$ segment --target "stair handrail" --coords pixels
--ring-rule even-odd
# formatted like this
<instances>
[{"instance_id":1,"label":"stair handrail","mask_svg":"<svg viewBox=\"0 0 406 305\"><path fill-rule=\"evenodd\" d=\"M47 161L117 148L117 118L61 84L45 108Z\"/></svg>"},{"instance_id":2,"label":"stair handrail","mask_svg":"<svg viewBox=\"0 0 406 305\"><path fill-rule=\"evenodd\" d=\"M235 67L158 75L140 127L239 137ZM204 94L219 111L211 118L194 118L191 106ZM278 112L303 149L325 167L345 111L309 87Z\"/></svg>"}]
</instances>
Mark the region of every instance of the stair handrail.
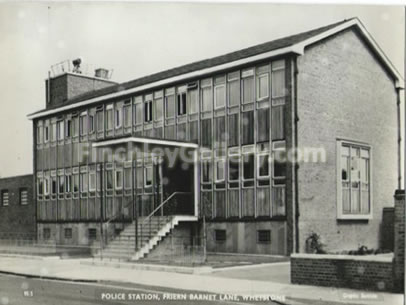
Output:
<instances>
[{"instance_id":1,"label":"stair handrail","mask_svg":"<svg viewBox=\"0 0 406 305\"><path fill-rule=\"evenodd\" d=\"M109 218L108 220L103 223L106 225L110 224L113 220L117 219L121 214L122 216L122 211L117 211L119 212ZM125 207L124 205L123 209L131 206L132 204L133 206L133 202L128 203Z\"/></svg>"},{"instance_id":2,"label":"stair handrail","mask_svg":"<svg viewBox=\"0 0 406 305\"><path fill-rule=\"evenodd\" d=\"M175 191L167 198L156 208L142 221L141 226L145 223L160 209L172 198L176 195L181 194L191 194L191 192L187 192Z\"/></svg>"}]
</instances>

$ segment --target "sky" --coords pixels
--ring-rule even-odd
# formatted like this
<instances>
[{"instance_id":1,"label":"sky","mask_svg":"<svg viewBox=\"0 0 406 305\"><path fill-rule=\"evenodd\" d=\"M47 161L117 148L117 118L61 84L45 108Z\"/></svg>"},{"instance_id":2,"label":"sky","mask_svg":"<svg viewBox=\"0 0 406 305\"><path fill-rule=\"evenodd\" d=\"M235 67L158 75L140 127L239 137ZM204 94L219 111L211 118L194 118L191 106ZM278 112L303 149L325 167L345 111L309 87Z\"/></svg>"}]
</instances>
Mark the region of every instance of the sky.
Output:
<instances>
[{"instance_id":1,"label":"sky","mask_svg":"<svg viewBox=\"0 0 406 305\"><path fill-rule=\"evenodd\" d=\"M176 66L222 54L353 17L359 18L403 76L404 68L404 25L405 8L400 6L320 5L296 5L261 3L254 4L242 3L133 3L90 2L86 3L73 2L61 3L51 2L5 3L0 2L0 151L0 177L32 173L32 122L27 119L26 114L45 108L45 80L51 66L64 60L82 57L85 64L113 69L113 81L123 82Z\"/></svg>"}]
</instances>

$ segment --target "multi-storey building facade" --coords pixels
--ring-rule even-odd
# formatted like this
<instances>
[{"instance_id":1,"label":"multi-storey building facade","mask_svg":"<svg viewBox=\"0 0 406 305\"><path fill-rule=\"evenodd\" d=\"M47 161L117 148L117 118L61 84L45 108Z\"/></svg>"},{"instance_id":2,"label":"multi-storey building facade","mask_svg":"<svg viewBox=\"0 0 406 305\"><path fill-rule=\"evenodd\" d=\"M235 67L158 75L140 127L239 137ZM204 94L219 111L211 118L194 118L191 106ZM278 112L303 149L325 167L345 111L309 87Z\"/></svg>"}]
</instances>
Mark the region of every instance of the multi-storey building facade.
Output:
<instances>
[{"instance_id":1,"label":"multi-storey building facade","mask_svg":"<svg viewBox=\"0 0 406 305\"><path fill-rule=\"evenodd\" d=\"M312 230L325 236L334 248L345 244L356 245L362 241L372 246L377 246L379 226L383 207L390 204L397 179L398 124L397 119L400 76L358 20L353 19L148 76L122 84L116 84L99 77L90 78L76 73L68 73L47 79L47 108L30 115L34 128L34 158L38 231L39 238L55 238L62 243L86 243L100 236L99 224L115 219L114 224L148 216L162 202L176 192L191 193L182 199L188 214L196 217L197 226L191 229L199 232L202 219L206 221L208 251L278 254L304 250L306 237ZM192 157L190 164L178 156L174 165L169 166L170 156L156 158L153 148L183 150ZM316 147L318 156L325 154L325 159L312 163L301 162L298 150ZM117 158L106 150L119 148L127 152L125 158ZM144 153L128 153L130 144ZM386 180L379 185L380 177Z\"/></svg>"}]
</instances>

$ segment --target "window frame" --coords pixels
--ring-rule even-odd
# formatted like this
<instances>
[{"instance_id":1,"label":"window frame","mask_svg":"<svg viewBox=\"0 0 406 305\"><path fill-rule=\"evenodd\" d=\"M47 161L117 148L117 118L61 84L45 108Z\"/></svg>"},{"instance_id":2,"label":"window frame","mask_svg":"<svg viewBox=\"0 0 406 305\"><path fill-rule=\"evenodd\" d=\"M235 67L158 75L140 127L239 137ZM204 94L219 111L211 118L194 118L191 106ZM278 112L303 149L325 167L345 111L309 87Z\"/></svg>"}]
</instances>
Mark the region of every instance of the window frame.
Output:
<instances>
[{"instance_id":1,"label":"window frame","mask_svg":"<svg viewBox=\"0 0 406 305\"><path fill-rule=\"evenodd\" d=\"M187 99L187 89L183 87L181 88L183 89L177 88L176 101L176 116L178 117L182 117L188 114ZM184 109L184 113L183 111Z\"/></svg>"},{"instance_id":2,"label":"window frame","mask_svg":"<svg viewBox=\"0 0 406 305\"><path fill-rule=\"evenodd\" d=\"M143 102L144 120L143 122L146 123L152 123L153 121L153 100L151 96L151 99L147 99Z\"/></svg>"},{"instance_id":3,"label":"window frame","mask_svg":"<svg viewBox=\"0 0 406 305\"><path fill-rule=\"evenodd\" d=\"M88 127L87 112L84 112L80 114L79 119L79 135L82 136L83 136L87 135L88 131Z\"/></svg>"},{"instance_id":4,"label":"window frame","mask_svg":"<svg viewBox=\"0 0 406 305\"><path fill-rule=\"evenodd\" d=\"M260 152L262 153L257 153L256 158L257 156L257 168L256 166L257 172L256 170L257 179L269 179L271 175L271 165L270 167L271 161L271 157L269 153L270 152ZM261 165L260 158L265 156L266 157L268 157L268 175L264 176L260 175Z\"/></svg>"},{"instance_id":5,"label":"window frame","mask_svg":"<svg viewBox=\"0 0 406 305\"><path fill-rule=\"evenodd\" d=\"M336 178L337 196L336 200L337 214L337 219L342 220L368 220L373 219L373 179L372 181L373 173L373 153L371 145L361 141L352 140L344 139L337 139L336 150L336 170L337 174ZM341 156L342 158L341 148L344 146L350 146L350 152L353 147L360 149L368 150L369 154L369 182L368 180L369 188L369 213L365 214L348 214L343 212L342 187ZM360 203L361 205L361 194L360 190ZM361 179L360 181L360 189L361 191ZM351 185L351 178L349 181ZM351 152L350 154L350 160L351 158ZM351 193L351 186L350 191ZM350 203L351 206L351 200Z\"/></svg>"},{"instance_id":6,"label":"window frame","mask_svg":"<svg viewBox=\"0 0 406 305\"><path fill-rule=\"evenodd\" d=\"M151 165L145 165L144 168L144 176L143 174L144 182L143 180L144 189L147 189L152 188L153 184L153 166ZM147 184L147 171L150 170L151 170L151 183L149 184Z\"/></svg>"},{"instance_id":7,"label":"window frame","mask_svg":"<svg viewBox=\"0 0 406 305\"><path fill-rule=\"evenodd\" d=\"M260 229L256 231L257 235L257 239L256 237L257 244L271 244L272 242L272 233L270 229ZM269 240L260 240L261 233L266 233L267 236L269 233Z\"/></svg>"},{"instance_id":8,"label":"window frame","mask_svg":"<svg viewBox=\"0 0 406 305\"><path fill-rule=\"evenodd\" d=\"M117 190L122 190L123 188L123 184L124 180L123 177L124 171L123 173L123 168L116 168L114 172L114 189ZM118 180L118 174L121 174L121 176ZM119 181L121 184L120 186L118 183Z\"/></svg>"},{"instance_id":9,"label":"window frame","mask_svg":"<svg viewBox=\"0 0 406 305\"><path fill-rule=\"evenodd\" d=\"M114 110L114 128L117 129L121 128L123 125L123 110L122 106L118 105L117 104Z\"/></svg>"},{"instance_id":10,"label":"window frame","mask_svg":"<svg viewBox=\"0 0 406 305\"><path fill-rule=\"evenodd\" d=\"M10 198L9 191L8 189L4 189L2 190L1 191L1 205L2 207L6 207L10 205ZM5 205L4 194L7 194L7 202Z\"/></svg>"},{"instance_id":11,"label":"window frame","mask_svg":"<svg viewBox=\"0 0 406 305\"><path fill-rule=\"evenodd\" d=\"M113 104L110 104L106 106L105 117L104 122L106 131L110 131L114 129L114 109ZM109 113L111 113L111 126L109 129Z\"/></svg>"},{"instance_id":12,"label":"window frame","mask_svg":"<svg viewBox=\"0 0 406 305\"><path fill-rule=\"evenodd\" d=\"M226 179L226 158L224 157L220 158L216 158L214 161L214 182L217 183L224 183ZM218 179L218 164L222 162L223 164L222 168L223 170L223 177L220 179Z\"/></svg>"},{"instance_id":13,"label":"window frame","mask_svg":"<svg viewBox=\"0 0 406 305\"><path fill-rule=\"evenodd\" d=\"M65 134L65 123L64 119L61 119L57 121L57 140L60 141L64 140Z\"/></svg>"}]
</instances>

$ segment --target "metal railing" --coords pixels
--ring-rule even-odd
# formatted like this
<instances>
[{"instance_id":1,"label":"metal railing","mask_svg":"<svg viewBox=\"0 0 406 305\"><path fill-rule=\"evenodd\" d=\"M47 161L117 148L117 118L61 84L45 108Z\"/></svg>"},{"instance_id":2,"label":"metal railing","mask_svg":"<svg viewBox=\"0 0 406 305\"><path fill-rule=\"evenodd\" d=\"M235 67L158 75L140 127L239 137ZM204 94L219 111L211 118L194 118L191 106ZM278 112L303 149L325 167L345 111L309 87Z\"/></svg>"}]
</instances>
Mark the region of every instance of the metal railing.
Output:
<instances>
[{"instance_id":1,"label":"metal railing","mask_svg":"<svg viewBox=\"0 0 406 305\"><path fill-rule=\"evenodd\" d=\"M144 244L144 238L151 239L153 233L157 233L161 228L161 224L167 223L172 215L183 215L187 214L189 215L193 213L193 206L190 202L190 198L186 198L186 201L172 201L172 199L179 195L186 196L190 196L192 193L188 192L175 191L170 195L157 207L140 223L139 237L138 235L136 239L137 241L136 249L140 249ZM192 205L192 211L187 209ZM155 219L156 221L153 226L152 220ZM141 244L137 244L139 240L141 240Z\"/></svg>"}]
</instances>

